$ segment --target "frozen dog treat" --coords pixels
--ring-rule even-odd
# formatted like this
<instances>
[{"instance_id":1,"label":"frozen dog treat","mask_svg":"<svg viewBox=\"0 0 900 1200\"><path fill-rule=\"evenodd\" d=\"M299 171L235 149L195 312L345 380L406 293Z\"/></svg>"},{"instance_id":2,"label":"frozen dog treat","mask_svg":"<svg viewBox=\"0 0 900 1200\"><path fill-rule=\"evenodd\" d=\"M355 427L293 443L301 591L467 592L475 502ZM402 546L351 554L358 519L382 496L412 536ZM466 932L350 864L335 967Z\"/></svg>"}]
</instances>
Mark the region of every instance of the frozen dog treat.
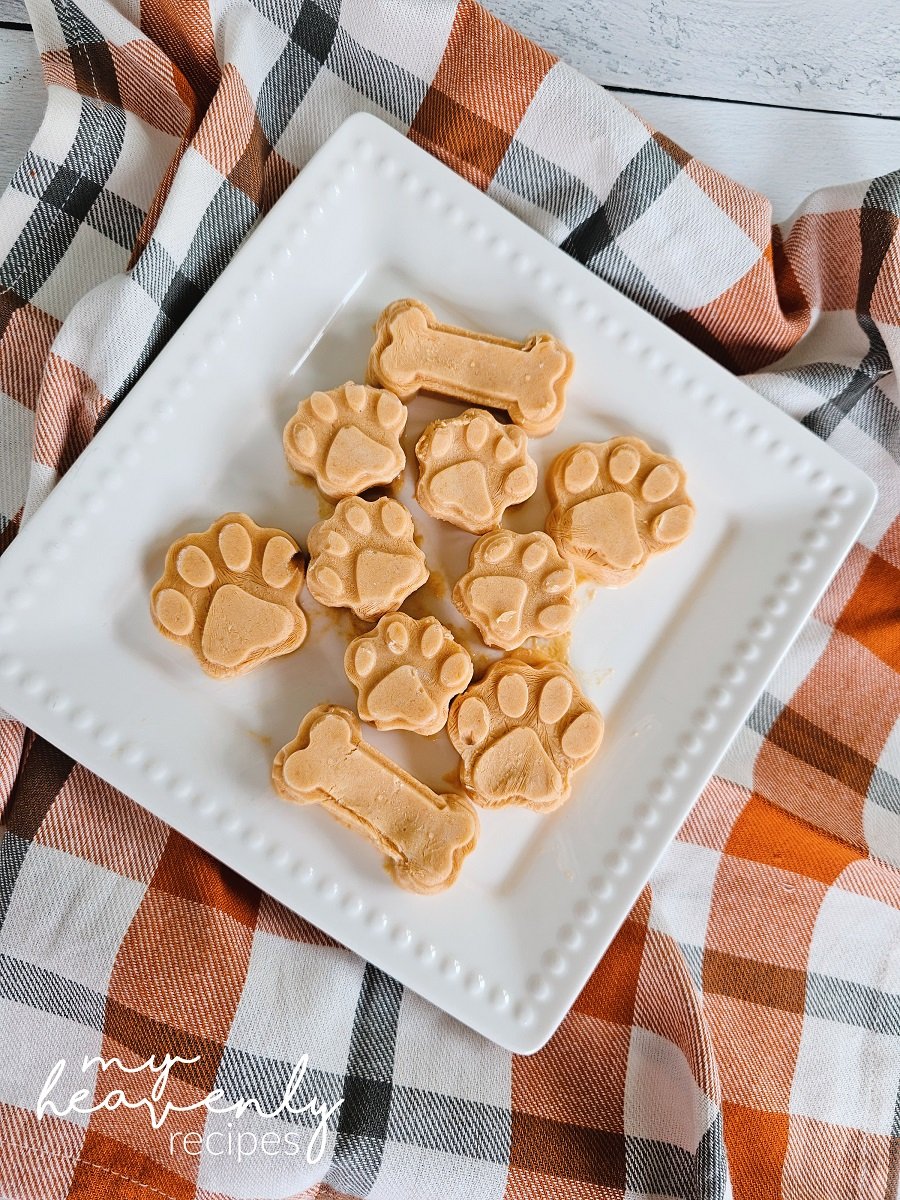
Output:
<instances>
[{"instance_id":1,"label":"frozen dog treat","mask_svg":"<svg viewBox=\"0 0 900 1200\"><path fill-rule=\"evenodd\" d=\"M680 545L692 530L695 509L686 491L685 469L674 459L655 452L637 437L619 437L603 443L583 443L570 447L555 459L548 472L547 489L552 507L545 526L560 548L585 574L606 586L617 587L633 579L652 556Z\"/></svg>"},{"instance_id":2,"label":"frozen dog treat","mask_svg":"<svg viewBox=\"0 0 900 1200\"><path fill-rule=\"evenodd\" d=\"M304 581L304 560L297 542L282 530L259 527L244 513L227 513L202 533L189 534L172 545L167 553L164 573L151 592L151 612L158 629L171 640L190 647L205 671L215 677L235 676L271 658L292 652L304 642L308 625L297 600Z\"/></svg>"},{"instance_id":3,"label":"frozen dog treat","mask_svg":"<svg viewBox=\"0 0 900 1200\"><path fill-rule=\"evenodd\" d=\"M290 466L300 474L312 477L323 494L334 501L391 482L404 470L405 456L399 440L407 421L407 409L390 391L349 382L328 392L318 391L301 401L295 414L286 425L283 437L284 450Z\"/></svg>"},{"instance_id":4,"label":"frozen dog treat","mask_svg":"<svg viewBox=\"0 0 900 1200\"><path fill-rule=\"evenodd\" d=\"M485 807L520 805L543 813L557 808L570 797L573 774L592 759L601 745L604 727L602 717L582 693L571 670L558 662L548 662L535 666L510 656L493 663L483 678L452 703L448 725L449 735L462 760L460 778L469 796Z\"/></svg>"},{"instance_id":5,"label":"frozen dog treat","mask_svg":"<svg viewBox=\"0 0 900 1200\"><path fill-rule=\"evenodd\" d=\"M424 555L415 542L412 517L406 508L395 499L383 497L371 502L351 497L339 501L333 515L313 527L307 539L310 559L307 581L310 592L319 603L331 607L348 607L361 619L374 620L398 608L409 595L425 583L429 575Z\"/></svg>"},{"instance_id":6,"label":"frozen dog treat","mask_svg":"<svg viewBox=\"0 0 900 1200\"><path fill-rule=\"evenodd\" d=\"M299 804L319 803L343 825L362 834L386 856L389 871L400 886L418 893L438 892L450 886L457 878L463 859L475 846L479 830L478 818L465 796L453 794L439 796L361 739L360 723L353 713L339 706L323 705L314 708L301 722L296 738L279 751L273 763L272 779L275 790L283 799Z\"/></svg>"},{"instance_id":7,"label":"frozen dog treat","mask_svg":"<svg viewBox=\"0 0 900 1200\"><path fill-rule=\"evenodd\" d=\"M425 735L435 734L446 725L450 701L468 686L474 672L470 653L457 643L450 632L434 616L415 620L400 611L382 617L375 629L354 639L348 646L345 657L345 672L358 693L358 711L361 718L382 730L402 729Z\"/></svg>"},{"instance_id":8,"label":"frozen dog treat","mask_svg":"<svg viewBox=\"0 0 900 1200\"><path fill-rule=\"evenodd\" d=\"M426 513L473 533L484 533L498 525L507 507L524 502L535 492L538 477L536 464L528 455L526 434L517 426L501 425L493 416L481 409L469 409L457 417L434 421L428 425L415 447L420 469L415 497Z\"/></svg>"},{"instance_id":9,"label":"frozen dog treat","mask_svg":"<svg viewBox=\"0 0 900 1200\"><path fill-rule=\"evenodd\" d=\"M450 399L507 411L512 421L534 436L548 434L560 421L565 403L565 390L574 365L572 355L560 341L548 333L538 333L521 343L441 324L424 304L414 299L400 299L387 307L376 322L376 340L368 360L368 382L388 388L405 401L422 390Z\"/></svg>"},{"instance_id":10,"label":"frozen dog treat","mask_svg":"<svg viewBox=\"0 0 900 1200\"><path fill-rule=\"evenodd\" d=\"M568 631L574 618L575 575L571 565L562 557L552 539L542 531L522 534L502 529L484 535L476 541L470 553L468 569L453 589L453 601L458 610L476 626L487 645L509 650L518 648L530 637L553 637Z\"/></svg>"}]
</instances>

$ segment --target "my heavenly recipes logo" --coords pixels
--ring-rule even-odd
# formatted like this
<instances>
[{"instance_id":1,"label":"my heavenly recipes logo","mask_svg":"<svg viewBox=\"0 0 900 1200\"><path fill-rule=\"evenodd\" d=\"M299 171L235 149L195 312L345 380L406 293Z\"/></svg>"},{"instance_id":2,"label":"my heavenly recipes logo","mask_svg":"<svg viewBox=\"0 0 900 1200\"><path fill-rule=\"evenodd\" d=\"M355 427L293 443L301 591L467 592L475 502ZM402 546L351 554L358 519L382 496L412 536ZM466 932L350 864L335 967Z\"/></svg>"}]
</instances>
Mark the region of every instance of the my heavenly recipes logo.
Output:
<instances>
[{"instance_id":1,"label":"my heavenly recipes logo","mask_svg":"<svg viewBox=\"0 0 900 1200\"><path fill-rule=\"evenodd\" d=\"M88 1088L75 1089L63 1102L64 1088L60 1083L67 1069L67 1061L62 1057L51 1068L38 1099L35 1112L39 1120L49 1113L60 1118L73 1113L88 1114L102 1110L114 1111L118 1109L145 1110L152 1129L161 1129L171 1115L206 1110L208 1114L231 1115L239 1119L250 1111L265 1119L287 1121L308 1117L314 1124L304 1151L307 1162L314 1165L321 1159L327 1142L328 1122L344 1101L328 1105L314 1095L303 1098L301 1094L308 1065L308 1054L302 1055L286 1083L277 1107L268 1111L255 1096L228 1102L222 1089L215 1089L201 1099L181 1106L164 1096L173 1067L197 1063L200 1056L185 1058L166 1054L160 1063L153 1057L136 1066L128 1067L118 1058L84 1057L81 1067L82 1077L95 1068L101 1073L118 1070L130 1078L141 1076L152 1081L147 1095L132 1099L120 1088L112 1088L103 1096L98 1082L95 1100ZM230 1120L227 1129L214 1129L206 1132L169 1130L169 1154L183 1151L196 1157L205 1152L213 1156L232 1155L239 1161L258 1152L271 1156L282 1154L290 1158L301 1153L307 1129L268 1130L260 1135L251 1130L234 1129ZM55 1092L61 1103L50 1098Z\"/></svg>"}]
</instances>

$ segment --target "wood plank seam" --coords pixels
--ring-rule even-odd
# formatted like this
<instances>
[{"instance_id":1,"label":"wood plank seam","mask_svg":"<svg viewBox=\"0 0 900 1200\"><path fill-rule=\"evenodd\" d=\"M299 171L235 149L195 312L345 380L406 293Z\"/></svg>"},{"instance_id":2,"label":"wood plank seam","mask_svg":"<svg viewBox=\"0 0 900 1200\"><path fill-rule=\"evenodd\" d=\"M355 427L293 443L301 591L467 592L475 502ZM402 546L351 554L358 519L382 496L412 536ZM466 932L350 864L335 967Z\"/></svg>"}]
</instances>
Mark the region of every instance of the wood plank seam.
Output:
<instances>
[{"instance_id":1,"label":"wood plank seam","mask_svg":"<svg viewBox=\"0 0 900 1200\"><path fill-rule=\"evenodd\" d=\"M621 86L614 83L597 80L599 84L608 90L629 95L642 95L727 103L762 108L774 108L788 111L811 112L829 115L854 116L862 117L875 116L882 120L900 121L900 116L888 114L864 113L849 110L771 102L738 98L722 95L701 95L671 90ZM8 30L17 31L34 31L29 23L0 20L0 31Z\"/></svg>"},{"instance_id":2,"label":"wood plank seam","mask_svg":"<svg viewBox=\"0 0 900 1200\"><path fill-rule=\"evenodd\" d=\"M900 121L900 115L873 113L863 113L857 111L781 103L713 95L701 95L675 91L633 87L624 87L614 83L608 83L598 80L599 84L607 90L619 94L654 96L715 103L724 103L754 108L775 109L794 112L813 113L845 117L873 118L890 121Z\"/></svg>"}]
</instances>

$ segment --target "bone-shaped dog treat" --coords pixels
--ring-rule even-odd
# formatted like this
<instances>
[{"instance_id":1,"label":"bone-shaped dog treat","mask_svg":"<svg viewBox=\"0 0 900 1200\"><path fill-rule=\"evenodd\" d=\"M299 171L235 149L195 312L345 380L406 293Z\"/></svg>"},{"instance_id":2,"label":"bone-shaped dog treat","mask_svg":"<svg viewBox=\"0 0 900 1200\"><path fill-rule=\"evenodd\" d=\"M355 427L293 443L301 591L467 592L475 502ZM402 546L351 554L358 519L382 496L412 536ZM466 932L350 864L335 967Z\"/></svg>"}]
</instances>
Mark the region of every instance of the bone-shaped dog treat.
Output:
<instances>
[{"instance_id":1,"label":"bone-shaped dog treat","mask_svg":"<svg viewBox=\"0 0 900 1200\"><path fill-rule=\"evenodd\" d=\"M455 882L464 858L475 846L479 830L478 817L466 797L456 794L436 794L361 739L359 719L347 709L331 705L321 705L311 710L301 723L296 737L276 754L272 770L273 787L283 799L299 804L320 803L342 824L363 834L386 855L388 868L398 885L419 894L443 890Z\"/></svg>"},{"instance_id":2,"label":"bone-shaped dog treat","mask_svg":"<svg viewBox=\"0 0 900 1200\"><path fill-rule=\"evenodd\" d=\"M563 414L566 386L574 365L571 353L551 334L538 333L521 343L441 324L425 305L413 299L402 299L387 306L376 323L376 337L367 368L369 383L388 388L405 401L422 389L449 399L505 410L513 422L535 437L553 431Z\"/></svg>"}]
</instances>

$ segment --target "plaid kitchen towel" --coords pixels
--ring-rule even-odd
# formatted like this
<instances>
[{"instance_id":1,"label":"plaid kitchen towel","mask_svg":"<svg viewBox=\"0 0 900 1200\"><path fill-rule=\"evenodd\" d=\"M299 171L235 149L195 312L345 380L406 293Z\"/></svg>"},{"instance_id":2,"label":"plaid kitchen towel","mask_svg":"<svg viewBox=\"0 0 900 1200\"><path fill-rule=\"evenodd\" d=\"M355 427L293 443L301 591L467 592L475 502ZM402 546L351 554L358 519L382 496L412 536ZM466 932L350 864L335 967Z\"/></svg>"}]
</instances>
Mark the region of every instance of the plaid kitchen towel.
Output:
<instances>
[{"instance_id":1,"label":"plaid kitchen towel","mask_svg":"<svg viewBox=\"0 0 900 1200\"><path fill-rule=\"evenodd\" d=\"M7 720L2 727L2 782L8 831L0 849L0 1187L13 1200L119 1197L129 1200L371 1196L386 1200L660 1197L753 1200L879 1200L896 1194L900 1165L900 427L895 365L900 354L900 173L817 193L786 223L773 227L768 201L704 166L597 87L466 0L30 0L50 96L46 119L0 205L0 537L10 540L225 265L247 231L348 113L372 110L735 372L874 477L881 495L873 517L560 1030L537 1056L516 1058L478 1037L292 915L71 760ZM148 1099L151 1084L182 1109L219 1090L227 1102L254 1097L270 1113L293 1088L298 1102L275 1117L189 1109L154 1129L149 1109L116 1107L116 1093ZM56 1105L37 1120L38 1095Z\"/></svg>"}]
</instances>

